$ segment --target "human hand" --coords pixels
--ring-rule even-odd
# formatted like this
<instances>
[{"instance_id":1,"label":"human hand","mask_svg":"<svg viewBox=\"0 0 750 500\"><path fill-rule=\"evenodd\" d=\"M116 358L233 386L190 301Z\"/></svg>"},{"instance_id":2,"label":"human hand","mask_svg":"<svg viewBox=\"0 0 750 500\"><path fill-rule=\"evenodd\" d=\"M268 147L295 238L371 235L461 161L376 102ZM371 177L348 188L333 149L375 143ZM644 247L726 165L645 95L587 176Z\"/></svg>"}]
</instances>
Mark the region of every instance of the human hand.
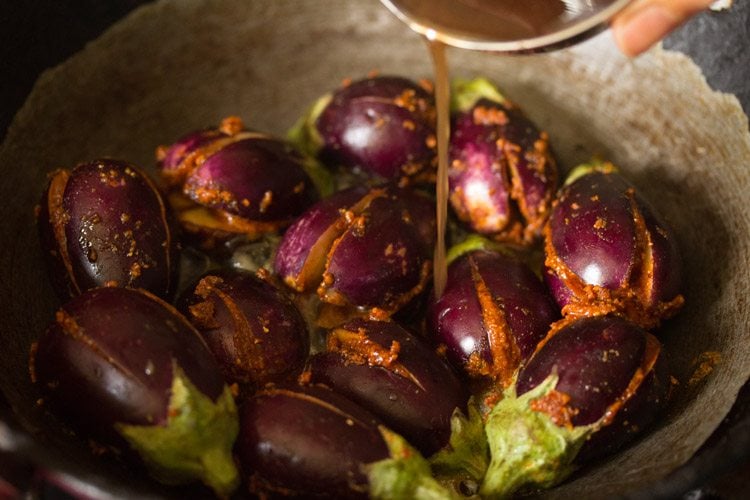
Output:
<instances>
[{"instance_id":1,"label":"human hand","mask_svg":"<svg viewBox=\"0 0 750 500\"><path fill-rule=\"evenodd\" d=\"M642 53L692 16L710 6L715 0L635 0L626 7L613 19L611 26L614 38L621 51L626 55L631 57Z\"/></svg>"}]
</instances>

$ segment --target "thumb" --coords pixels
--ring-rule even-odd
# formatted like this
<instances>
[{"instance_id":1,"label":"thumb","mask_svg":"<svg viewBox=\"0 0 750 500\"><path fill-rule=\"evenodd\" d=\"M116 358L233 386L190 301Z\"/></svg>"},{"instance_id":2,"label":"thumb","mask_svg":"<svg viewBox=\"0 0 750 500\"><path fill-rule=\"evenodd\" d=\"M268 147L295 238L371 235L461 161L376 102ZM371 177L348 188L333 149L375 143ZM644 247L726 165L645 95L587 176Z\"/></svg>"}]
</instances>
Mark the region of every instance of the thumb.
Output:
<instances>
[{"instance_id":1,"label":"thumb","mask_svg":"<svg viewBox=\"0 0 750 500\"><path fill-rule=\"evenodd\" d=\"M621 51L626 55L632 57L645 51L692 16L712 4L714 0L635 0L626 7L613 20L611 26L614 38Z\"/></svg>"}]
</instances>

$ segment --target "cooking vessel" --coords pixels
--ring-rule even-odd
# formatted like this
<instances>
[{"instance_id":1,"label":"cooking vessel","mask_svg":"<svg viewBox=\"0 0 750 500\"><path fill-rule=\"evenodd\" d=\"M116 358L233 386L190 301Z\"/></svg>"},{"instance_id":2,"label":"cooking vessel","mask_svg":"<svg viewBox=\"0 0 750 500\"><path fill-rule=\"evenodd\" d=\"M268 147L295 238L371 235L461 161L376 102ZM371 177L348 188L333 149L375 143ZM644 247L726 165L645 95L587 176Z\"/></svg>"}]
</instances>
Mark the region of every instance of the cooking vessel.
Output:
<instances>
[{"instance_id":1,"label":"cooking vessel","mask_svg":"<svg viewBox=\"0 0 750 500\"><path fill-rule=\"evenodd\" d=\"M10 462L26 483L34 478L94 497L183 497L202 492L161 487L136 468L93 455L86 440L63 431L63 426L37 405L38 393L29 380L27 364L29 346L51 320L59 304L47 280L34 224L34 211L49 171L100 156L119 157L153 170L155 148L192 129L203 127L231 114L241 115L251 127L281 135L317 96L337 86L343 78L363 76L373 70L419 78L432 76L424 43L384 9L377 0L253 0L162 0L135 10L76 55L41 76L9 130L0 151L2 215L0 265L0 305L4 345L0 353L0 386L3 396L0 438L1 463ZM748 460L748 414L742 389L749 376L750 272L750 132L738 97L711 89L695 62L679 53L657 49L631 62L620 56L606 33L575 47L550 54L518 57L451 51L448 56L453 76L483 75L492 79L547 132L565 170L597 154L616 162L675 228L685 259L685 309L658 332L672 358L671 370L678 382L668 414L644 437L611 459L584 469L545 497L669 497L682 494L726 469L734 460Z\"/></svg>"}]
</instances>

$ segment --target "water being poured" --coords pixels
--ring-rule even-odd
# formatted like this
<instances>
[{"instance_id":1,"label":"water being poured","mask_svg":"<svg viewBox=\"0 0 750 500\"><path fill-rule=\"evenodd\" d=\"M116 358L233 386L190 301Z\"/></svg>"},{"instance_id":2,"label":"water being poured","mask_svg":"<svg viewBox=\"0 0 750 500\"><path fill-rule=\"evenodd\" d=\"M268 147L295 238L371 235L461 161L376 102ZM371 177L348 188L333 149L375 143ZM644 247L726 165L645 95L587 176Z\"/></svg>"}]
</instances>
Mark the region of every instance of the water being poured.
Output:
<instances>
[{"instance_id":1,"label":"water being poured","mask_svg":"<svg viewBox=\"0 0 750 500\"><path fill-rule=\"evenodd\" d=\"M435 95L437 111L436 137L437 143L438 171L436 181L436 210L437 238L433 260L433 285L436 296L441 297L447 282L446 236L449 188L448 167L448 151L450 131L450 99L449 78L445 47L440 41L429 41L429 46L433 62L435 77Z\"/></svg>"},{"instance_id":2,"label":"water being poured","mask_svg":"<svg viewBox=\"0 0 750 500\"><path fill-rule=\"evenodd\" d=\"M383 4L414 30L424 36L428 43L434 69L437 116L436 130L438 165L436 196L437 239L433 261L434 274L433 279L434 292L438 298L442 295L447 281L446 243L447 211L449 191L448 162L450 95L446 45L468 49L512 53L524 53L544 51L563 47L584 39L602 29L610 18L631 0L381 0Z\"/></svg>"}]
</instances>

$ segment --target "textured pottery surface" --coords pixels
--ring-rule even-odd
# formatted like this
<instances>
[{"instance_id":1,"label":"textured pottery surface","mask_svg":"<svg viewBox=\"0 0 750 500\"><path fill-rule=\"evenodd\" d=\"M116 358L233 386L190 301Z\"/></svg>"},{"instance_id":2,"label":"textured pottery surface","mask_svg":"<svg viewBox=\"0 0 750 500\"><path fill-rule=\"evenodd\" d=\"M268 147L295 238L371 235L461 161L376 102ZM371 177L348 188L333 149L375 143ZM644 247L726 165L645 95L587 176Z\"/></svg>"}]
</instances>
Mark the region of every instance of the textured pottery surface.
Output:
<instances>
[{"instance_id":1,"label":"textured pottery surface","mask_svg":"<svg viewBox=\"0 0 750 500\"><path fill-rule=\"evenodd\" d=\"M153 172L155 147L172 142L186 131L214 124L227 115L239 115L250 127L282 135L317 96L338 86L342 79L362 77L372 70L424 79L433 76L425 44L385 10L377 0L287 0L164 1L138 9L74 57L42 75L0 148L0 194L3 223L0 227L0 306L3 317L3 348L0 352L0 387L25 425L104 488L125 494L133 487L142 494L154 486L131 480L137 475L88 455L85 444L60 433L55 423L39 411L27 367L29 346L51 319L58 305L44 270L33 215L49 171L99 157L123 158ZM685 308L657 333L671 356L676 386L670 411L649 434L605 463L587 469L547 495L601 497L642 488L683 464L719 424L750 374L750 198L750 136L746 117L735 97L711 91L696 66L683 55L656 49L632 61L621 57L607 32L577 47L545 55L514 57L449 51L452 76L485 76L497 82L511 100L521 105L549 136L564 170L597 154L613 161L673 225L685 260ZM693 378L710 352L720 353L720 360L705 377Z\"/></svg>"}]
</instances>

